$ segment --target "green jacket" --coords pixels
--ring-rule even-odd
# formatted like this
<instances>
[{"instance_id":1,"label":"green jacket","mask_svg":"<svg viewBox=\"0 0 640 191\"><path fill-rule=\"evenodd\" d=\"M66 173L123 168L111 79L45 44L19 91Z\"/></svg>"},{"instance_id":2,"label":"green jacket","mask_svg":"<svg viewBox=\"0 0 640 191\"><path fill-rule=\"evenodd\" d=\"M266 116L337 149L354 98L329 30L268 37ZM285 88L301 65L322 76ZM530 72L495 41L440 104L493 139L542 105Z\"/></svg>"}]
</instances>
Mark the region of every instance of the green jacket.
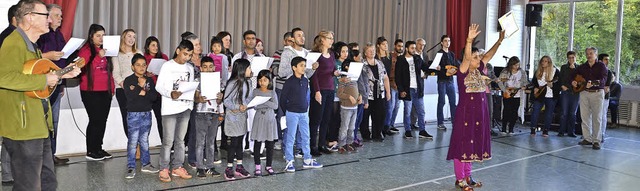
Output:
<instances>
[{"instance_id":1,"label":"green jacket","mask_svg":"<svg viewBox=\"0 0 640 191\"><path fill-rule=\"evenodd\" d=\"M15 140L28 140L48 138L49 134L53 127L51 117L45 120L43 102L39 99L29 97L24 94L25 91L41 90L46 87L46 75L28 75L23 73L23 66L26 61L40 57L41 53L27 37L23 30L16 28L5 40L0 49L0 113L0 136ZM48 99L44 103L50 106ZM50 109L46 116L51 116Z\"/></svg>"}]
</instances>

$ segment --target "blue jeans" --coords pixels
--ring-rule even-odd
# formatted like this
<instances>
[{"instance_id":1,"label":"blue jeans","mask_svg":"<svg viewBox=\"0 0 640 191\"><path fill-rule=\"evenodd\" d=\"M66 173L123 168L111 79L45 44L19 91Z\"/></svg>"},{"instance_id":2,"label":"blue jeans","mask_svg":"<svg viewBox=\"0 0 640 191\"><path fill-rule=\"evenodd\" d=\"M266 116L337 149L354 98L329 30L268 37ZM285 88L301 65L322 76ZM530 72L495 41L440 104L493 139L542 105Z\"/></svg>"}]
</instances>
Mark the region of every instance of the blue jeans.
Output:
<instances>
[{"instance_id":1,"label":"blue jeans","mask_svg":"<svg viewBox=\"0 0 640 191\"><path fill-rule=\"evenodd\" d=\"M217 131L219 123L218 119L219 115L212 113L196 113L195 117L196 123L196 140L189 140L196 142L196 147L194 148L196 157L196 164L198 169L206 169L213 168L215 157L215 149L214 142L216 141Z\"/></svg>"},{"instance_id":2,"label":"blue jeans","mask_svg":"<svg viewBox=\"0 0 640 191\"><path fill-rule=\"evenodd\" d=\"M360 140L357 137L357 136L359 129L361 123L364 115L364 104L359 104L357 110L357 115L355 127L354 132L354 140ZM362 98L365 99L367 98Z\"/></svg>"},{"instance_id":3,"label":"blue jeans","mask_svg":"<svg viewBox=\"0 0 640 191\"><path fill-rule=\"evenodd\" d=\"M444 81L442 82L438 82L437 84L438 92L437 113L437 123L438 125L442 125L444 120L443 108L445 104L445 95L447 96L449 103L451 117L451 121L453 121L454 115L456 108L456 100L455 89L453 83L453 81Z\"/></svg>"},{"instance_id":4,"label":"blue jeans","mask_svg":"<svg viewBox=\"0 0 640 191\"><path fill-rule=\"evenodd\" d=\"M286 141L285 146L283 149L285 153L285 157L286 161L290 161L294 160L293 145L296 137L296 133L300 133L300 148L303 151L304 159L311 159L310 149L310 145L309 118L307 112L303 113L298 113L286 111L286 121L287 125L286 134Z\"/></svg>"},{"instance_id":5,"label":"blue jeans","mask_svg":"<svg viewBox=\"0 0 640 191\"><path fill-rule=\"evenodd\" d=\"M543 127L543 131L547 132L550 128L551 122L552 120L556 102L554 98L542 98L542 100L538 100L534 101L533 106L533 110L531 118L531 128L533 128L537 127L539 115L543 105L545 106L545 122Z\"/></svg>"},{"instance_id":6,"label":"blue jeans","mask_svg":"<svg viewBox=\"0 0 640 191\"><path fill-rule=\"evenodd\" d=\"M390 92L391 98L387 103L387 111L385 120L384 124L387 126L394 126L397 115L399 108L400 101L398 95L398 91L393 89L392 88Z\"/></svg>"},{"instance_id":7,"label":"blue jeans","mask_svg":"<svg viewBox=\"0 0 640 191\"><path fill-rule=\"evenodd\" d=\"M566 133L570 135L574 135L575 129L577 109L579 104L579 94L575 94L568 91L562 91L561 94L561 101L562 113L560 123L560 133Z\"/></svg>"},{"instance_id":8,"label":"blue jeans","mask_svg":"<svg viewBox=\"0 0 640 191\"><path fill-rule=\"evenodd\" d=\"M136 168L136 148L139 144L140 148L140 159L143 166L150 164L149 145L148 139L151 127L152 116L150 111L145 112L127 112L128 130L127 162L127 168Z\"/></svg>"},{"instance_id":9,"label":"blue jeans","mask_svg":"<svg viewBox=\"0 0 640 191\"><path fill-rule=\"evenodd\" d=\"M418 95L417 90L418 89L411 88L409 94L412 100L408 101L403 101L404 103L404 118L403 122L405 130L406 131L411 131L411 114L412 108L414 108L418 116L418 124L420 131L425 130L425 119L424 121L425 115L424 104L422 95Z\"/></svg>"}]
</instances>

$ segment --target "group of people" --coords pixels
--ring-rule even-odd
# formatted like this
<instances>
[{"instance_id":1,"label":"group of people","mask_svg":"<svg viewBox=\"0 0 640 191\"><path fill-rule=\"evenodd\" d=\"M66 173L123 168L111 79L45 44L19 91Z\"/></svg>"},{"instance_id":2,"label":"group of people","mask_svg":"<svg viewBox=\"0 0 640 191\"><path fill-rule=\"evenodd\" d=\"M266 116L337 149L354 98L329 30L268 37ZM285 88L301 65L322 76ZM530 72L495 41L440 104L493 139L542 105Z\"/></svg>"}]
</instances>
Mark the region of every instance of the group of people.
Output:
<instances>
[{"instance_id":1,"label":"group of people","mask_svg":"<svg viewBox=\"0 0 640 191\"><path fill-rule=\"evenodd\" d=\"M295 28L283 35L283 49L276 51L269 68L259 71L251 71L253 58L264 57L264 44L251 29L242 34L242 52L231 53L231 33L223 31L212 37L208 54L203 53L199 36L190 32L183 33L171 59L160 50L160 39L153 36L146 38L143 49L138 49L135 29L127 29L122 32L117 57L108 57L102 45L105 28L97 23L90 26L85 44L74 54L86 62L85 67L67 66L74 61L62 59L65 42L59 28L62 22L61 7L54 4L46 5L38 0L23 0L9 10L10 27L0 37L0 59L6 62L0 66L0 89L0 105L16 115L3 115L0 136L4 137L2 150L3 182L14 182L14 189L36 190L57 188L53 164L64 164L69 160L55 157L55 146L60 97L64 95L63 78L72 78L79 75L81 97L89 118L86 130L86 159L95 161L113 158L102 146L112 97L116 97L120 108L125 135L128 139L126 178L134 178L136 174L136 160L140 159L142 172L157 173L161 182L171 182L172 176L188 179L193 177L183 166L188 152L187 163L198 177L223 176L227 181L252 176L243 165L243 154L246 149L253 153L255 166L253 176L271 175L277 172L272 165L274 150L283 150L286 172L296 172L295 158L302 158L302 168L323 168L322 164L312 158L323 154L355 152L366 141L380 141L399 132L395 121L401 100L404 106L403 121L405 138L433 138L425 129L424 78L437 74L438 103L437 108L437 128L445 131L443 106L448 98L453 129L447 160L453 160L457 186L465 191L483 185L471 178L471 162L491 160L490 131L491 121L489 83L496 80L488 77L491 70L487 65L505 37L502 31L498 41L486 52L471 46L479 32L476 24L470 26L461 62L449 48L452 39L445 34L440 38L442 58L436 69L429 69L429 59L424 51L425 40L420 38L415 41L395 40L391 52L386 37L378 37L375 43L360 47L357 43L335 42L333 31L321 31L315 36L311 51L305 48L305 32L300 28ZM579 75L586 80L586 90L580 93L584 140L579 143L599 149L602 133L604 99L618 100L620 88L609 83L613 76L601 61L608 62L608 55L596 59L597 49L590 47L587 51L588 62L579 66L575 65L575 52L568 52L569 62L558 71L548 56L542 58L532 82L535 94L546 89L534 102L532 129L536 126L541 107L545 105L545 126L542 133L547 137L552 111L558 97L563 96L563 126L559 134L572 136L578 96L569 89L580 86L575 76ZM527 87L529 81L517 57L512 57L497 80L504 94L514 95L504 99L503 132L513 133L519 100L525 94L516 92ZM24 74L22 67L27 60L43 58L51 60L60 68L74 67L71 73L60 76L53 73L38 75ZM157 167L151 164L148 139L152 125L153 111L162 143ZM48 86L56 87L50 98L36 99L24 96L24 92L43 89ZM214 164L221 163L218 149L227 150L226 167L223 173L216 172ZM164 63L157 74L147 70L153 59L163 59ZM220 86L220 92L207 98L202 92L203 86ZM364 64L356 77L348 68L355 63ZM321 53L318 61L310 61L305 58L312 52ZM259 97L268 101L249 107L251 101ZM217 143L218 127L222 129L222 141ZM455 82L460 100L456 105ZM210 76L216 73L218 78L210 82ZM261 158L267 159L263 170ZM186 89L194 84L195 92ZM281 117L286 117L286 123L281 123ZM611 90L612 97L604 97Z\"/></svg>"}]
</instances>

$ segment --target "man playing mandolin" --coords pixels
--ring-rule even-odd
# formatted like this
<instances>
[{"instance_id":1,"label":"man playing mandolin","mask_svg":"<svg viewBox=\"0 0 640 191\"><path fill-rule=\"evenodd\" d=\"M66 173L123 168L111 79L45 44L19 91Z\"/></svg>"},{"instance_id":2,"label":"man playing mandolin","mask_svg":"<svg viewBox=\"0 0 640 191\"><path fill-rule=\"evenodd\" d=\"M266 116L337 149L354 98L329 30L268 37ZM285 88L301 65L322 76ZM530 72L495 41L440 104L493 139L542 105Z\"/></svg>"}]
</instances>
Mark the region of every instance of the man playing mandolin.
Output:
<instances>
[{"instance_id":1,"label":"man playing mandolin","mask_svg":"<svg viewBox=\"0 0 640 191\"><path fill-rule=\"evenodd\" d=\"M38 0L23 0L18 3L18 8L15 15L19 26L5 40L0 50L0 58L3 62L0 67L0 107L4 109L4 114L0 116L0 136L4 137L5 146L12 160L11 164L14 180L14 190L55 190L57 185L56 176L54 170L50 139L48 139L52 126L50 107L48 99L37 99L26 96L25 92L44 89L48 87L55 87L61 78L70 78L76 76L80 73L80 69L76 68L64 75L60 76L52 72L47 74L23 74L23 65L30 60L43 58L41 52L36 44L40 36L49 31L50 17L44 3Z\"/></svg>"},{"instance_id":2,"label":"man playing mandolin","mask_svg":"<svg viewBox=\"0 0 640 191\"><path fill-rule=\"evenodd\" d=\"M576 73L572 75L573 80L572 85L575 89L578 87L579 83L575 80L578 75L582 77L587 82L584 91L580 92L580 98L579 102L580 106L580 112L582 120L582 131L584 139L578 145L592 145L593 150L599 150L602 137L601 129L602 111L604 96L604 82L606 82L608 70L605 65L597 60L598 50L594 47L590 47L586 49L587 62L577 67Z\"/></svg>"}]
</instances>

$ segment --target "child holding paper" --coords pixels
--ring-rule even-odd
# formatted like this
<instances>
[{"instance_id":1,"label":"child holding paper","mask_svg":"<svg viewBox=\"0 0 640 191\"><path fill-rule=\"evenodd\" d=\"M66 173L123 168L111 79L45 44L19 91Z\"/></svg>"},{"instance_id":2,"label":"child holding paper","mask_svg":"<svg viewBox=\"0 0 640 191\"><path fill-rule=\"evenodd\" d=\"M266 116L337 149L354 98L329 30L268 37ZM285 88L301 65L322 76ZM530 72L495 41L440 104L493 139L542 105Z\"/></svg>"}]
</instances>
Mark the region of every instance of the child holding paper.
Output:
<instances>
[{"instance_id":1,"label":"child holding paper","mask_svg":"<svg viewBox=\"0 0 640 191\"><path fill-rule=\"evenodd\" d=\"M176 49L174 58L164 64L158 76L156 89L158 93L162 95L162 109L163 135L159 166L162 169L159 174L159 179L163 182L170 182L171 180L169 169L169 163L172 162L173 169L171 175L180 177L184 179L190 179L192 176L182 167L185 157L185 148L184 139L188 126L191 111L193 108L193 101L179 99L184 92L178 91L181 82L194 82L194 70L193 66L186 64L190 59L193 54L194 45L188 40L182 40ZM171 148L174 147L174 160L171 161Z\"/></svg>"},{"instance_id":2,"label":"child holding paper","mask_svg":"<svg viewBox=\"0 0 640 191\"><path fill-rule=\"evenodd\" d=\"M340 99L340 107L341 125L339 129L338 146L338 152L342 154L348 151L356 151L356 146L352 143L354 139L354 134L355 124L357 116L358 105L362 103L362 96L359 94L357 82L351 80L346 74L343 74L339 80L340 83L337 90L337 95ZM342 71L344 72L348 71L351 60L347 60L342 63Z\"/></svg>"},{"instance_id":3,"label":"child holding paper","mask_svg":"<svg viewBox=\"0 0 640 191\"><path fill-rule=\"evenodd\" d=\"M273 89L271 73L269 70L261 70L257 77L257 88L252 92L251 99L258 96L271 98L266 102L255 106L256 113L253 121L254 127L250 138L254 141L254 153L255 171L254 176L262 176L260 156L260 151L259 153L263 141L266 145L266 165L265 169L269 175L274 175L275 173L272 166L274 142L278 140L278 134L274 111L278 108L278 97Z\"/></svg>"},{"instance_id":4,"label":"child holding paper","mask_svg":"<svg viewBox=\"0 0 640 191\"><path fill-rule=\"evenodd\" d=\"M243 59L237 59L233 65L232 73L230 79L226 84L224 96L224 105L226 109L225 120L225 127L224 132L231 140L231 145L227 151L227 167L224 174L224 178L227 180L235 180L235 176L239 176L241 178L249 177L250 175L245 169L242 164L243 151L242 146L242 137L248 132L247 127L247 105L250 101L249 96L251 92L250 78L252 77L252 73L249 60ZM233 162L234 158L237 160L235 173L233 170Z\"/></svg>"},{"instance_id":5,"label":"child holding paper","mask_svg":"<svg viewBox=\"0 0 640 191\"><path fill-rule=\"evenodd\" d=\"M216 141L219 113L219 109L218 105L222 102L222 94L218 93L216 98L208 98L202 95L201 91L196 91L195 99L196 105L195 123L196 125L196 149L195 153L196 155L197 177L202 178L206 177L207 175L216 176L221 175L214 169L215 151L214 141ZM212 58L208 57L203 57L201 61L201 78L196 80L201 82L199 89L200 90L202 86L211 86L210 82L202 81L202 75L214 72L215 66ZM220 79L215 79L214 83L220 83ZM206 149L206 162L204 155Z\"/></svg>"},{"instance_id":6,"label":"child holding paper","mask_svg":"<svg viewBox=\"0 0 640 191\"><path fill-rule=\"evenodd\" d=\"M155 84L151 78L145 75L147 65L144 57L140 54L134 54L131 60L131 68L135 73L123 79L123 89L127 103L128 139L127 154L127 173L126 178L130 179L135 177L136 159L136 147L140 145L140 151L142 168L141 172L158 173L157 169L151 165L150 161L148 137L150 132L152 116L151 115L152 104L157 98L157 93L155 90Z\"/></svg>"}]
</instances>

